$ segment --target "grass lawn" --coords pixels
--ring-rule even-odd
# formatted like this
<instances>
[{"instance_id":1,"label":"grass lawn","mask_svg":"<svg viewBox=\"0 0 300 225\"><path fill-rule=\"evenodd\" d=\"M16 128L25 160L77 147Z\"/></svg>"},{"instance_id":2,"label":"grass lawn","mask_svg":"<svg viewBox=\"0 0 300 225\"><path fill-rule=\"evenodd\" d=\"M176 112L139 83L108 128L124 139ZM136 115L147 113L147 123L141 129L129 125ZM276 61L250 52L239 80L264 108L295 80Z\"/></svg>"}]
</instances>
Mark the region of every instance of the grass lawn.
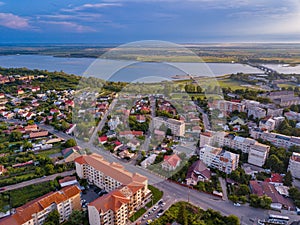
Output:
<instances>
[{"instance_id":1,"label":"grass lawn","mask_svg":"<svg viewBox=\"0 0 300 225\"><path fill-rule=\"evenodd\" d=\"M54 154L59 153L61 152L61 148L57 147L47 150L41 151L37 154L41 156L48 157L50 155Z\"/></svg>"},{"instance_id":2,"label":"grass lawn","mask_svg":"<svg viewBox=\"0 0 300 225\"><path fill-rule=\"evenodd\" d=\"M30 201L48 193L54 190L56 186L54 181L47 181L49 182L45 182L37 184L30 185L19 189L8 191L6 191L0 194L0 210L3 210L3 206L7 205L9 201L9 195L10 197L11 208L15 208L25 204Z\"/></svg>"},{"instance_id":3,"label":"grass lawn","mask_svg":"<svg viewBox=\"0 0 300 225\"><path fill-rule=\"evenodd\" d=\"M283 87L288 88L289 87L293 87L293 88L298 86L296 83L288 82L283 84L278 84L278 86L282 88Z\"/></svg>"},{"instance_id":4,"label":"grass lawn","mask_svg":"<svg viewBox=\"0 0 300 225\"><path fill-rule=\"evenodd\" d=\"M146 206L149 208L153 205L154 205L162 198L163 194L164 193L157 188L151 185L148 185L149 190L152 192L152 201L147 204Z\"/></svg>"},{"instance_id":5,"label":"grass lawn","mask_svg":"<svg viewBox=\"0 0 300 225\"><path fill-rule=\"evenodd\" d=\"M247 85L247 83L242 82L229 79L231 78L226 78L224 79L219 79L217 80L221 88L229 88L229 87L233 90L239 89L243 89L252 88L250 87L240 86L243 85ZM253 88L254 90L254 87Z\"/></svg>"},{"instance_id":6,"label":"grass lawn","mask_svg":"<svg viewBox=\"0 0 300 225\"><path fill-rule=\"evenodd\" d=\"M25 181L31 178L35 178L35 176L34 172L26 174L25 174L18 176L11 177L6 179L0 180L0 187L3 186L4 186L17 183L24 181Z\"/></svg>"},{"instance_id":7,"label":"grass lawn","mask_svg":"<svg viewBox=\"0 0 300 225\"><path fill-rule=\"evenodd\" d=\"M147 206L145 207L149 208L156 204L162 197L164 193L155 187L151 185L148 185L149 190L152 192L152 201L151 201L145 205ZM146 208L141 208L128 219L132 222L133 222L139 218L147 211Z\"/></svg>"}]
</instances>

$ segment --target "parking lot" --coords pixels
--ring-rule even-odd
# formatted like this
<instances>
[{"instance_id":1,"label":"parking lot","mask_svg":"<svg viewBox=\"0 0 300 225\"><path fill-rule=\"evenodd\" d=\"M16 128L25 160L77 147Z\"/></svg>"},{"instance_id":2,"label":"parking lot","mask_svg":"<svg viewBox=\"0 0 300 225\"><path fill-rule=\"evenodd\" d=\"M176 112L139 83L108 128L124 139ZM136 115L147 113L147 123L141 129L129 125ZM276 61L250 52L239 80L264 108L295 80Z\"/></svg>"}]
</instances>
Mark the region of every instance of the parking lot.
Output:
<instances>
[{"instance_id":1,"label":"parking lot","mask_svg":"<svg viewBox=\"0 0 300 225\"><path fill-rule=\"evenodd\" d=\"M93 201L106 193L105 191L93 185L90 185L89 188L88 188L82 192L82 204L83 208L86 208L88 203L92 202Z\"/></svg>"}]
</instances>

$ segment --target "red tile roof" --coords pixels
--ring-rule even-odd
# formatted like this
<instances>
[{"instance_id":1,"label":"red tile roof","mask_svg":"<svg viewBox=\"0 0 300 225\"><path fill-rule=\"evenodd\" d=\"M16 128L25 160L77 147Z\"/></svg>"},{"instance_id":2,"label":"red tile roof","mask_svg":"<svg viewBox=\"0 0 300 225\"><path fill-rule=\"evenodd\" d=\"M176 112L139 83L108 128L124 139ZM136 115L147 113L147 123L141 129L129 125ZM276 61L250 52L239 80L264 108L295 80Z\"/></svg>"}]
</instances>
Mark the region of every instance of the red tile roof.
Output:
<instances>
[{"instance_id":1,"label":"red tile roof","mask_svg":"<svg viewBox=\"0 0 300 225\"><path fill-rule=\"evenodd\" d=\"M164 156L164 162L166 162L173 167L176 167L181 160L179 156L176 154L175 154L168 156L169 155Z\"/></svg>"},{"instance_id":2,"label":"red tile roof","mask_svg":"<svg viewBox=\"0 0 300 225\"><path fill-rule=\"evenodd\" d=\"M32 215L41 211L48 207L53 203L59 204L60 203L67 200L68 199L77 195L81 192L79 188L75 185L71 186L69 186L61 189L60 191L54 192L49 193L41 197L29 202L26 204L20 207L16 208L16 213L11 216L4 218L0 220L0 225L20 225L32 219Z\"/></svg>"}]
</instances>

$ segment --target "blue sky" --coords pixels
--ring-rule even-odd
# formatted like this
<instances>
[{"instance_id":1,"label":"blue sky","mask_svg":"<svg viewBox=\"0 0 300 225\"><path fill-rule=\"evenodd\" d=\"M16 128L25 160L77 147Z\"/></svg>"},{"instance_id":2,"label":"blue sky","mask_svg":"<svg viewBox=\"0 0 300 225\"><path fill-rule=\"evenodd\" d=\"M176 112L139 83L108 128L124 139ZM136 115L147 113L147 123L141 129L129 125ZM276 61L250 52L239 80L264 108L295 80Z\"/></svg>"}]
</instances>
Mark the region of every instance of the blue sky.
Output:
<instances>
[{"instance_id":1,"label":"blue sky","mask_svg":"<svg viewBox=\"0 0 300 225\"><path fill-rule=\"evenodd\" d=\"M26 0L0 0L0 43L7 43L123 43L142 40L161 40L182 43L207 42L300 42L300 0L295 0L167 0L108 0L104 1L88 0L42 0L38 1Z\"/></svg>"}]
</instances>

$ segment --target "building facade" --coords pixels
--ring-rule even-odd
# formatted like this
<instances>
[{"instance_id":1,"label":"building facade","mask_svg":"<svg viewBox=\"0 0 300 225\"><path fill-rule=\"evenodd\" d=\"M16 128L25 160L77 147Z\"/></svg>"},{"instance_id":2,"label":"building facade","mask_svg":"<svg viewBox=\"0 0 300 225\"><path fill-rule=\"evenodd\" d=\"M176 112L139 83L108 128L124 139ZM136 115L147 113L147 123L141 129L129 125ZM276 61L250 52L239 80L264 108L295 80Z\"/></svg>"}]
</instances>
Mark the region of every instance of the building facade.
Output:
<instances>
[{"instance_id":1,"label":"building facade","mask_svg":"<svg viewBox=\"0 0 300 225\"><path fill-rule=\"evenodd\" d=\"M171 129L173 135L174 134L176 136L184 136L185 134L185 122L180 120L173 119L160 117L154 117L153 120L153 125L155 129L158 129L162 126L160 125L164 125L168 128Z\"/></svg>"},{"instance_id":2,"label":"building facade","mask_svg":"<svg viewBox=\"0 0 300 225\"><path fill-rule=\"evenodd\" d=\"M232 153L228 151L225 151L220 148L216 148L208 145L205 145L204 147L200 149L199 156L200 160L209 167L217 169L228 174L229 174L233 171L238 168L239 159L239 155L237 154Z\"/></svg>"},{"instance_id":3,"label":"building facade","mask_svg":"<svg viewBox=\"0 0 300 225\"><path fill-rule=\"evenodd\" d=\"M265 144L256 143L250 147L248 158L248 163L261 167L265 164L266 159L267 159L269 154L270 146L264 145Z\"/></svg>"},{"instance_id":4,"label":"building facade","mask_svg":"<svg viewBox=\"0 0 300 225\"><path fill-rule=\"evenodd\" d=\"M296 178L300 179L300 153L293 152L292 156L290 157L288 169L291 173L294 178Z\"/></svg>"},{"instance_id":5,"label":"building facade","mask_svg":"<svg viewBox=\"0 0 300 225\"><path fill-rule=\"evenodd\" d=\"M0 220L0 225L43 225L49 213L55 210L59 212L60 216L59 221L61 223L67 220L71 214L73 210L80 210L81 208L80 196L81 192L77 185L65 187L58 191L49 193L22 206L17 208L15 214Z\"/></svg>"},{"instance_id":6,"label":"building facade","mask_svg":"<svg viewBox=\"0 0 300 225\"><path fill-rule=\"evenodd\" d=\"M97 225L116 224L120 225L128 223L128 218L137 210L148 202L151 197L151 193L148 187L148 179L142 175L128 172L122 165L115 163L110 163L104 160L102 156L95 154L87 155L81 156L75 160L76 171L78 176L82 179L87 179L88 182L95 185L100 188L106 190L108 194L97 199L88 206L90 225Z\"/></svg>"}]
</instances>

